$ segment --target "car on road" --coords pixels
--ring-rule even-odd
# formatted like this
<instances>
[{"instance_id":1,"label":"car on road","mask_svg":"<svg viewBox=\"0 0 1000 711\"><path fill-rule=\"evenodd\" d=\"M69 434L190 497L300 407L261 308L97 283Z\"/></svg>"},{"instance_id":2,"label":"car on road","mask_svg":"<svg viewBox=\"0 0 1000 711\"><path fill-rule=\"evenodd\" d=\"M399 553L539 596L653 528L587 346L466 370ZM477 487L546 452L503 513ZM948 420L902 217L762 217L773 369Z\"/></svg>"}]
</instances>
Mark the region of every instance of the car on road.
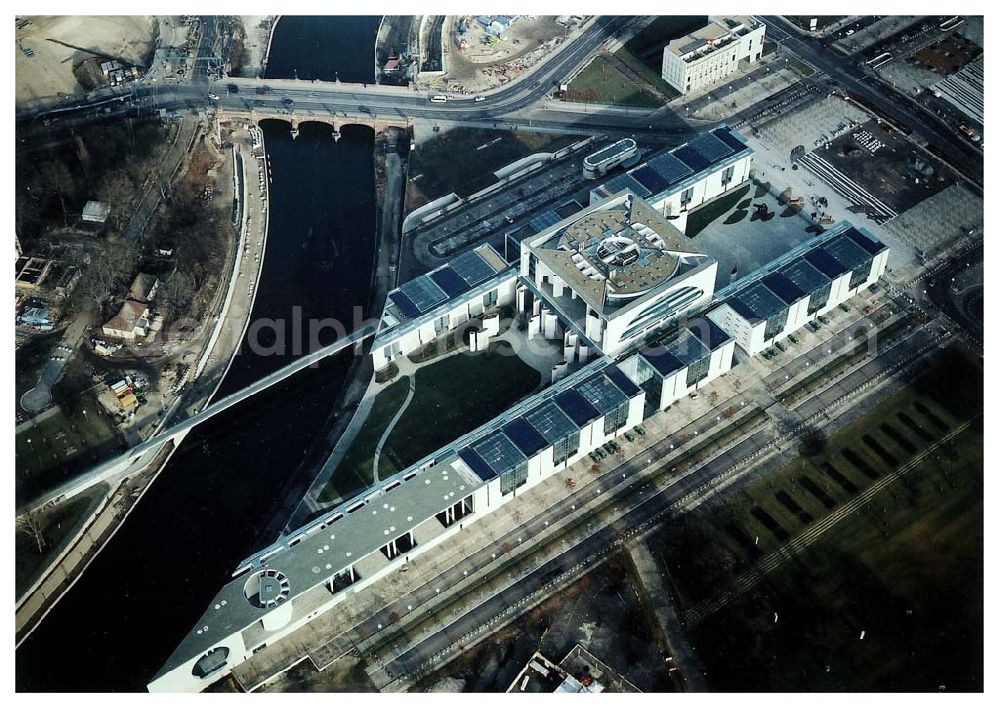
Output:
<instances>
[{"instance_id":1,"label":"car on road","mask_svg":"<svg viewBox=\"0 0 1000 711\"><path fill-rule=\"evenodd\" d=\"M227 92L230 94L237 94L239 93L239 89L237 85L233 84L228 84L227 87Z\"/></svg>"},{"instance_id":2,"label":"car on road","mask_svg":"<svg viewBox=\"0 0 1000 711\"><path fill-rule=\"evenodd\" d=\"M448 97L444 95L434 95L430 97L430 103L445 103L448 99Z\"/></svg>"},{"instance_id":3,"label":"car on road","mask_svg":"<svg viewBox=\"0 0 1000 711\"><path fill-rule=\"evenodd\" d=\"M269 89L269 87L265 86L259 86L261 87L257 87L256 92L257 95L264 95L268 93Z\"/></svg>"},{"instance_id":4,"label":"car on road","mask_svg":"<svg viewBox=\"0 0 1000 711\"><path fill-rule=\"evenodd\" d=\"M283 99L283 104L287 106L290 106L294 104L294 100L287 97Z\"/></svg>"},{"instance_id":5,"label":"car on road","mask_svg":"<svg viewBox=\"0 0 1000 711\"><path fill-rule=\"evenodd\" d=\"M487 98L484 96L478 96L473 100L476 102L481 102L485 100Z\"/></svg>"},{"instance_id":6,"label":"car on road","mask_svg":"<svg viewBox=\"0 0 1000 711\"><path fill-rule=\"evenodd\" d=\"M208 98L213 101L219 101L219 96L213 93L208 93Z\"/></svg>"}]
</instances>

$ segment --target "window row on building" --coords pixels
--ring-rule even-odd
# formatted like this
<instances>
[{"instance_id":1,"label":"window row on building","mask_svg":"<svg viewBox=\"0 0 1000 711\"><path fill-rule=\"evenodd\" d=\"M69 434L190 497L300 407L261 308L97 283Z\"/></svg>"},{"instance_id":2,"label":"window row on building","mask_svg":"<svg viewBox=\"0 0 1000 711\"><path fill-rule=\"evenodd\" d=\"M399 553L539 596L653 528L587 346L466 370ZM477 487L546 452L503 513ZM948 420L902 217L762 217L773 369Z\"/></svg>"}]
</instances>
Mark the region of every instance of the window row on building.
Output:
<instances>
[{"instance_id":1,"label":"window row on building","mask_svg":"<svg viewBox=\"0 0 1000 711\"><path fill-rule=\"evenodd\" d=\"M749 355L755 355L803 326L808 322L836 307L879 279L886 270L889 249L868 232L843 221L831 228L826 239L801 256L778 268L764 274L726 300L709 314L709 318L734 337L737 344Z\"/></svg>"}]
</instances>

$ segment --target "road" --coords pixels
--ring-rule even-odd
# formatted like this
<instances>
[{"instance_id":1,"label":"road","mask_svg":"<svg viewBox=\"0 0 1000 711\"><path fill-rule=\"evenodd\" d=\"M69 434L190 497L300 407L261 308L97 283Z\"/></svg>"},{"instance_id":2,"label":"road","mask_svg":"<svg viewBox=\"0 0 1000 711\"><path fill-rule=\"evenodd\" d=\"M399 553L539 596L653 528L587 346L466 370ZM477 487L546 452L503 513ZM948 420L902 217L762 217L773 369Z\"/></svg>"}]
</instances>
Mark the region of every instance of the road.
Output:
<instances>
[{"instance_id":1,"label":"road","mask_svg":"<svg viewBox=\"0 0 1000 711\"><path fill-rule=\"evenodd\" d=\"M764 430L755 432L691 471L659 488L644 482L643 478L633 475L645 468L649 460L661 461L668 456L670 438L662 441L587 485L511 533L528 542L546 528L543 520L570 516L574 507L594 496L593 487L619 486L617 509L622 511L613 522L596 529L567 551L542 565L525 577L513 582L500 592L480 600L475 608L454 622L403 648L390 651L391 657L376 660L375 671L382 671L390 679L415 680L428 672L453 646L454 641L493 622L505 619L526 607L523 603L550 581L554 574L597 560L623 539L623 534L642 529L715 487L723 475L774 446L774 435ZM884 377L913 362L940 343L941 329L922 329L819 392L797 410L798 414L813 418L820 417L847 398L856 397ZM445 589L460 582L462 575L457 569L445 571L432 585ZM490 562L488 550L469 557L464 566L471 570L485 569ZM417 607L423 600L424 590L420 589L406 599ZM383 625L391 623L391 613L386 608L384 620L377 616L366 620L365 625L380 619Z\"/></svg>"},{"instance_id":2,"label":"road","mask_svg":"<svg viewBox=\"0 0 1000 711\"><path fill-rule=\"evenodd\" d=\"M873 87L871 78L865 75L854 58L842 56L833 52L821 41L813 38L801 39L783 18L776 16L759 17L767 26L767 34L781 42L789 50L829 76L851 95L880 114L889 118L901 125L909 127L936 148L939 155L943 156L972 182L981 188L983 182L983 157L957 135L948 131L922 112L914 112L909 101L890 88L878 83Z\"/></svg>"},{"instance_id":3,"label":"road","mask_svg":"<svg viewBox=\"0 0 1000 711\"><path fill-rule=\"evenodd\" d=\"M231 79L206 86L205 65L199 62L191 82L170 83L159 85L137 84L116 98L146 107L155 94L161 107L204 108L210 106L209 93L218 93L221 107L236 110L247 107L247 102L263 101L265 106L279 106L284 98L298 99L327 110L365 114L358 106L369 106L374 110L397 111L416 118L438 118L445 121L475 118L494 120L496 116L515 111L536 102L557 85L564 76L594 52L598 46L623 28L630 18L601 17L542 64L528 77L487 95L478 103L470 97L439 104L430 103L427 94L398 87L372 84L362 85L335 82L252 79ZM96 101L77 103L57 109L64 112L86 112L109 101L106 96ZM200 57L214 34L214 20L206 17L199 48ZM254 93L257 86L282 87L270 96L258 97ZM225 92L227 83L242 87L239 95L231 95ZM17 116L21 120L54 111L50 110Z\"/></svg>"},{"instance_id":4,"label":"road","mask_svg":"<svg viewBox=\"0 0 1000 711\"><path fill-rule=\"evenodd\" d=\"M494 126L577 131L636 133L651 140L689 135L692 130L674 112L592 107L577 111L559 106L535 107L605 41L619 33L632 19L625 17L601 17L533 71L530 75L476 101L473 97L452 97L445 103L430 103L428 94L400 87L320 81L236 79L207 83L204 63L198 62L191 82L138 83L116 96L102 95L97 99L17 116L19 122L33 121L45 115L53 130L130 115L149 116L161 110L186 111L215 108L231 111L278 111L305 115L368 118L403 118L421 121L460 122L467 125ZM215 30L206 18L198 56L207 51ZM237 87L236 93L229 92L229 85ZM218 102L209 98L211 94L219 97Z\"/></svg>"}]
</instances>

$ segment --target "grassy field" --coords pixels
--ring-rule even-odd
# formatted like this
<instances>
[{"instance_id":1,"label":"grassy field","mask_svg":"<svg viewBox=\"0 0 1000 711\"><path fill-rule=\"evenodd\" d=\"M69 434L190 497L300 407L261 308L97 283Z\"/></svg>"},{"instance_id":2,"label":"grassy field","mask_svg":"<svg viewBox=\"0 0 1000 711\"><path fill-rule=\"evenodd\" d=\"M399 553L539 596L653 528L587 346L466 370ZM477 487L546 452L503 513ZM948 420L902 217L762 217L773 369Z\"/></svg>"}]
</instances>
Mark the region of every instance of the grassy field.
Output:
<instances>
[{"instance_id":1,"label":"grassy field","mask_svg":"<svg viewBox=\"0 0 1000 711\"><path fill-rule=\"evenodd\" d=\"M982 688L982 431L980 422L878 493L872 501L768 576L756 587L733 597L727 606L689 629L713 685L724 690L933 690L943 685L950 690ZM665 527L652 545L671 574L681 606L688 609L730 587L735 577L751 569L754 562L814 524L982 410L982 371L964 356L951 351L913 383L827 439L818 452L811 452Z\"/></svg>"},{"instance_id":2,"label":"grassy field","mask_svg":"<svg viewBox=\"0 0 1000 711\"><path fill-rule=\"evenodd\" d=\"M604 57L598 56L571 81L563 97L566 101L649 108L659 107L663 103L624 74Z\"/></svg>"},{"instance_id":3,"label":"grassy field","mask_svg":"<svg viewBox=\"0 0 1000 711\"><path fill-rule=\"evenodd\" d=\"M119 444L117 435L103 417L99 405L90 397L90 406L83 406L87 413L72 418L62 411L17 434L15 440L16 489L18 501L36 495L118 452Z\"/></svg>"},{"instance_id":4,"label":"grassy field","mask_svg":"<svg viewBox=\"0 0 1000 711\"><path fill-rule=\"evenodd\" d=\"M458 127L442 133L421 144L410 154L408 171L409 175L405 209L410 210L453 192L463 197L472 194L498 181L493 172L517 160L539 152L552 152L582 139L582 136L526 131L513 131Z\"/></svg>"},{"instance_id":5,"label":"grassy field","mask_svg":"<svg viewBox=\"0 0 1000 711\"><path fill-rule=\"evenodd\" d=\"M816 71L809 65L797 59L791 62L790 66L803 77L811 77Z\"/></svg>"},{"instance_id":6,"label":"grassy field","mask_svg":"<svg viewBox=\"0 0 1000 711\"><path fill-rule=\"evenodd\" d=\"M415 392L411 402L387 439L380 458L380 476L387 476L400 470L503 412L517 401L537 388L541 380L539 373L515 356L498 353L495 345L486 353L474 355L459 353L427 365L417 371Z\"/></svg>"},{"instance_id":7,"label":"grassy field","mask_svg":"<svg viewBox=\"0 0 1000 711\"><path fill-rule=\"evenodd\" d=\"M377 395L368 415L337 469L321 493L320 498L324 502L336 499L344 499L373 484L373 464L375 448L381 435L404 401L409 389L410 379L406 377L389 386Z\"/></svg>"},{"instance_id":8,"label":"grassy field","mask_svg":"<svg viewBox=\"0 0 1000 711\"><path fill-rule=\"evenodd\" d=\"M31 581L45 568L67 538L74 533L97 502L107 492L107 485L99 484L68 501L46 509L43 515L43 536L46 544L44 550L39 551L34 535L17 526L15 533L15 593L18 597L24 592Z\"/></svg>"},{"instance_id":9,"label":"grassy field","mask_svg":"<svg viewBox=\"0 0 1000 711\"><path fill-rule=\"evenodd\" d=\"M680 92L662 78L659 66L655 67L643 61L626 46L622 46L613 54L640 76L650 85L666 97L668 101L679 96Z\"/></svg>"}]
</instances>

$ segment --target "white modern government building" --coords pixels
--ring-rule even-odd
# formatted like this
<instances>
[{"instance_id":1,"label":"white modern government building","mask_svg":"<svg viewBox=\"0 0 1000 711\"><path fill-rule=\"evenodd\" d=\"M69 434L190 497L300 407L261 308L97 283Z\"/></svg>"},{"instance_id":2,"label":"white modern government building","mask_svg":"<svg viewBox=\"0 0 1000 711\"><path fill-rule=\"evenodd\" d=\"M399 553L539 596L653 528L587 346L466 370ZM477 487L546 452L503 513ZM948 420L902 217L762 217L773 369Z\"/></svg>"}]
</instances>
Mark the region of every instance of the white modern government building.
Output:
<instances>
[{"instance_id":1,"label":"white modern government building","mask_svg":"<svg viewBox=\"0 0 1000 711\"><path fill-rule=\"evenodd\" d=\"M706 88L751 65L761 58L763 50L765 26L751 17L739 16L712 17L707 25L678 39L673 40L664 47L661 77L680 92L686 94Z\"/></svg>"},{"instance_id":2,"label":"white modern government building","mask_svg":"<svg viewBox=\"0 0 1000 711\"><path fill-rule=\"evenodd\" d=\"M843 221L781 259L715 294L716 260L694 249L682 230L687 211L749 180L752 152L735 131L722 126L610 180L592 191L590 205L563 219L553 213L516 244L505 245L506 259L491 246L480 246L390 292L371 352L376 370L463 326L488 339L497 332L488 326L504 308L526 325L527 335L561 343L563 358L551 371L551 384L482 426L342 504L243 561L149 685L151 691L199 691L241 663L339 604L348 594L368 586L550 476L561 471L730 369L739 349L748 357L874 282L884 272L888 249L869 234Z\"/></svg>"}]
</instances>

